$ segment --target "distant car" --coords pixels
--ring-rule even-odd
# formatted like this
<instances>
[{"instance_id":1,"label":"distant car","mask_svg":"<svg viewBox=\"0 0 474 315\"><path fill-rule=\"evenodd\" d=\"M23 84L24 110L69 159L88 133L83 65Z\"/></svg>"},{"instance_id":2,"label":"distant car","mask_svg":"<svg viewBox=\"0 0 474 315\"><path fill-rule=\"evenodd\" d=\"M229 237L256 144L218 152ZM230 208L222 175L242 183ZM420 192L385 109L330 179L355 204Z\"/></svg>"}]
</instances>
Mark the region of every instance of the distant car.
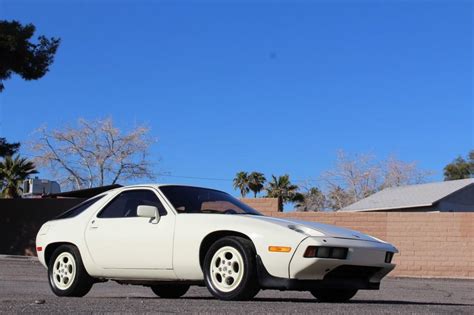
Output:
<instances>
[{"instance_id":1,"label":"distant car","mask_svg":"<svg viewBox=\"0 0 474 315\"><path fill-rule=\"evenodd\" d=\"M204 188L176 185L144 185L119 188L93 197L43 225L37 236L36 243L39 260L48 269L49 283L52 290L57 296L85 296L94 283L113 280L119 283L149 286L156 295L165 298L178 298L185 294L191 285L205 285L215 297L224 300L247 300L252 298L262 289L295 290L307 290L320 301L343 302L352 298L359 289L379 289L381 280L396 266L390 261L397 250L394 246L378 239L355 231L317 223L263 216L255 210L224 192Z\"/></svg>"}]
</instances>

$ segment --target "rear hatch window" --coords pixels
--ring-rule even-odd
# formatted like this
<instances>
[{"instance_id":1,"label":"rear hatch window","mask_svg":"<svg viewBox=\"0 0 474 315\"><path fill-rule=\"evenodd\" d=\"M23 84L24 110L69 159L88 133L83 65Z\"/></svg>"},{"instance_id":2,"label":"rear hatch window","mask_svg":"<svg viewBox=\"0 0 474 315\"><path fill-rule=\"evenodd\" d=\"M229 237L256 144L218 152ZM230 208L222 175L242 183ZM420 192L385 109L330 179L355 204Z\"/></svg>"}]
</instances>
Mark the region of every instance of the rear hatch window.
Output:
<instances>
[{"instance_id":1,"label":"rear hatch window","mask_svg":"<svg viewBox=\"0 0 474 315\"><path fill-rule=\"evenodd\" d=\"M87 209L95 203L104 197L106 195L100 195L87 200L66 211L55 218L54 219L54 220L71 218L76 216L78 215Z\"/></svg>"}]
</instances>

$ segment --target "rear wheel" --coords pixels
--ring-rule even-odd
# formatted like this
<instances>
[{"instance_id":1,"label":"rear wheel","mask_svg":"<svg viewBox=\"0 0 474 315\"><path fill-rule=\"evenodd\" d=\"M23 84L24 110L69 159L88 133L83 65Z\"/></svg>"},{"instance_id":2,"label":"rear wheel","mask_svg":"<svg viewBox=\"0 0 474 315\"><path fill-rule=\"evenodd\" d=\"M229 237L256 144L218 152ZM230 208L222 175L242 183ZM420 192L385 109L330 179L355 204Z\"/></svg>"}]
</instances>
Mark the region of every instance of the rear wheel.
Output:
<instances>
[{"instance_id":1,"label":"rear wheel","mask_svg":"<svg viewBox=\"0 0 474 315\"><path fill-rule=\"evenodd\" d=\"M55 250L49 262L48 271L49 284L53 292L58 296L81 297L87 294L90 290L94 282L92 278L87 273L83 265L79 251L75 246L69 245L62 245Z\"/></svg>"},{"instance_id":2,"label":"rear wheel","mask_svg":"<svg viewBox=\"0 0 474 315\"><path fill-rule=\"evenodd\" d=\"M157 285L151 286L152 291L158 296L162 298L178 298L182 296L188 291L190 287L189 285L177 284L169 284L165 285Z\"/></svg>"},{"instance_id":3,"label":"rear wheel","mask_svg":"<svg viewBox=\"0 0 474 315\"><path fill-rule=\"evenodd\" d=\"M204 272L206 285L211 293L217 298L224 300L247 300L251 299L258 293L260 289L257 278L256 269L255 251L253 245L250 240L241 237L232 236L225 237L215 242L210 248L206 254L204 261Z\"/></svg>"},{"instance_id":4,"label":"rear wheel","mask_svg":"<svg viewBox=\"0 0 474 315\"><path fill-rule=\"evenodd\" d=\"M358 291L357 289L320 289L318 290L314 290L310 291L312 295L318 299L318 301L325 302L346 302L350 300L351 298L355 296Z\"/></svg>"}]
</instances>

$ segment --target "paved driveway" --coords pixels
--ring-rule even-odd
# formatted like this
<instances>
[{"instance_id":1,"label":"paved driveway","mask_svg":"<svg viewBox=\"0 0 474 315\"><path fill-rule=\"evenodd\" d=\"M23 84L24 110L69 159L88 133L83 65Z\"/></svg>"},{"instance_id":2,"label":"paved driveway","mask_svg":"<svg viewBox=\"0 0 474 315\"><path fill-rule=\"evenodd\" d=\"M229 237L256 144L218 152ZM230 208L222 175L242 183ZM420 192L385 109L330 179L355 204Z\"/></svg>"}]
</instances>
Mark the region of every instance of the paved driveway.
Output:
<instances>
[{"instance_id":1,"label":"paved driveway","mask_svg":"<svg viewBox=\"0 0 474 315\"><path fill-rule=\"evenodd\" d=\"M58 298L51 293L46 279L46 271L37 261L17 258L0 258L0 313L30 312L35 313L60 313L123 312L131 313L144 312L183 313L319 313L395 314L421 313L430 314L438 314L455 313L474 314L474 281L464 280L395 279L387 279L383 282L381 291L360 291L350 303L340 304L318 303L308 292L295 292L261 291L253 301L245 302L226 302L214 300L205 288L192 288L183 298L175 300L158 298L153 295L150 289L138 286L124 286L111 282L97 284L85 298ZM37 299L44 304L36 304Z\"/></svg>"}]
</instances>

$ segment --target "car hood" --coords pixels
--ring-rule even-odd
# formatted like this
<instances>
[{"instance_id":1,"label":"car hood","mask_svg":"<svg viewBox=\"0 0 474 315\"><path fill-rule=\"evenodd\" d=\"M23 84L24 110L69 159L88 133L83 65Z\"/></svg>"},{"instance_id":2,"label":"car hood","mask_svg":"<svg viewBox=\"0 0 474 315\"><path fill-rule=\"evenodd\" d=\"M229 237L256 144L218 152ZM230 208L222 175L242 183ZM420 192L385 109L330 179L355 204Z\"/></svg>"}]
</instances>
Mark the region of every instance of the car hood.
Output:
<instances>
[{"instance_id":1,"label":"car hood","mask_svg":"<svg viewBox=\"0 0 474 315\"><path fill-rule=\"evenodd\" d=\"M303 230L304 233L313 236L322 236L338 238L361 240L385 243L384 241L378 239L360 232L352 230L331 225L314 222L310 222L301 220L276 218L264 216L251 216L255 219L264 221L286 227L289 227L298 229Z\"/></svg>"}]
</instances>

